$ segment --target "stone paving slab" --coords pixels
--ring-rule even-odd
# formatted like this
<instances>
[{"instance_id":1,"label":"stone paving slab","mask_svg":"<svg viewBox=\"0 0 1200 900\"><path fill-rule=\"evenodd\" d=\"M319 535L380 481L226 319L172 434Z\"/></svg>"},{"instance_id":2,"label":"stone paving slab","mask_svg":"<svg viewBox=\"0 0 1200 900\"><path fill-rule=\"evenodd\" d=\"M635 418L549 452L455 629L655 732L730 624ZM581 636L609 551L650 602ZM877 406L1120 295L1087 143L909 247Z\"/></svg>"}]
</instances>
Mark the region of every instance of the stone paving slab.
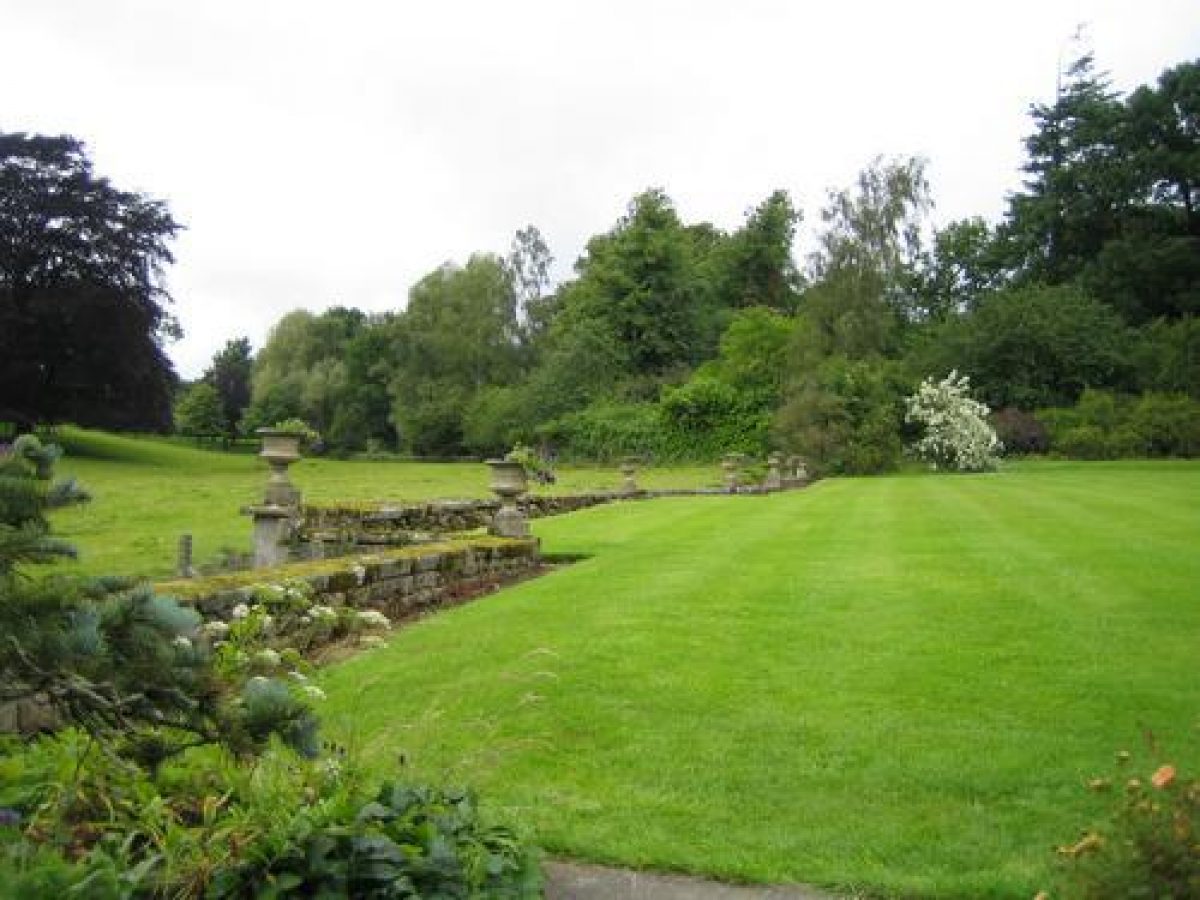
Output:
<instances>
[{"instance_id":1,"label":"stone paving slab","mask_svg":"<svg viewBox=\"0 0 1200 900\"><path fill-rule=\"evenodd\" d=\"M835 900L833 895L802 886L750 886L725 884L688 876L655 874L563 861L547 861L543 864L546 900Z\"/></svg>"}]
</instances>

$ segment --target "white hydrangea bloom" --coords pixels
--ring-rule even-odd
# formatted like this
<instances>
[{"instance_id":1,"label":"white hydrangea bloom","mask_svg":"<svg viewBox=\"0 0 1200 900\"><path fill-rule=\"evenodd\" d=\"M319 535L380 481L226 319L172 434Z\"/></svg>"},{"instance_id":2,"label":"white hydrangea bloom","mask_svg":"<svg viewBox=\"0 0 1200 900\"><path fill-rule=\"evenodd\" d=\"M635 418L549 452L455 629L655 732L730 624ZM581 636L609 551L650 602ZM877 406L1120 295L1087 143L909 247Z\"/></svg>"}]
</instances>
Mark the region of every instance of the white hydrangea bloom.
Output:
<instances>
[{"instance_id":1,"label":"white hydrangea bloom","mask_svg":"<svg viewBox=\"0 0 1200 900\"><path fill-rule=\"evenodd\" d=\"M255 655L255 660L258 664L274 668L280 664L281 660L280 654L276 651L272 649L265 649L258 651Z\"/></svg>"},{"instance_id":2,"label":"white hydrangea bloom","mask_svg":"<svg viewBox=\"0 0 1200 900\"><path fill-rule=\"evenodd\" d=\"M216 620L205 623L202 627L202 630L205 635L214 639L219 639L228 635L230 629L228 624L222 621Z\"/></svg>"},{"instance_id":3,"label":"white hydrangea bloom","mask_svg":"<svg viewBox=\"0 0 1200 900\"><path fill-rule=\"evenodd\" d=\"M367 627L384 628L388 628L391 624L389 619L382 613L376 610L366 610L357 612L357 617L360 623Z\"/></svg>"}]
</instances>

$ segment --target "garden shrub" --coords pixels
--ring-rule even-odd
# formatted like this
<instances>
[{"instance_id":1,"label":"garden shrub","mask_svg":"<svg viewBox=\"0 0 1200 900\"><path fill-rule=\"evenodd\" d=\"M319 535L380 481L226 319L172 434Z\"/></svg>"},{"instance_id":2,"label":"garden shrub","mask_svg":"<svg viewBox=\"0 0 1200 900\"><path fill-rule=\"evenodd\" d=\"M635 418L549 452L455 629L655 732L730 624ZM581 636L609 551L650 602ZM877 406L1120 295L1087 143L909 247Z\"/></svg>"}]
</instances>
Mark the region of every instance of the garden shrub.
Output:
<instances>
[{"instance_id":1,"label":"garden shrub","mask_svg":"<svg viewBox=\"0 0 1200 900\"><path fill-rule=\"evenodd\" d=\"M1054 442L1054 449L1066 456L1074 459L1089 460L1099 460L1113 458L1116 454L1107 434L1095 425L1077 425L1061 432Z\"/></svg>"},{"instance_id":2,"label":"garden shrub","mask_svg":"<svg viewBox=\"0 0 1200 900\"><path fill-rule=\"evenodd\" d=\"M565 415L541 427L537 432L541 442L553 446L560 457L611 462L628 455L661 457L663 448L661 415L658 406L652 403L609 403L594 404L582 410Z\"/></svg>"},{"instance_id":3,"label":"garden shrub","mask_svg":"<svg viewBox=\"0 0 1200 900\"><path fill-rule=\"evenodd\" d=\"M1140 398L1132 409L1128 424L1129 428L1136 437L1141 454L1154 457L1193 457L1200 453L1200 403L1184 395L1148 393Z\"/></svg>"},{"instance_id":4,"label":"garden shrub","mask_svg":"<svg viewBox=\"0 0 1200 900\"><path fill-rule=\"evenodd\" d=\"M985 405L971 398L969 378L952 372L938 383L927 377L915 393L907 399L906 421L923 426L923 433L913 445L913 452L936 468L947 468L962 471L987 471L995 468L1002 448L994 430L988 421L989 411Z\"/></svg>"},{"instance_id":5,"label":"garden shrub","mask_svg":"<svg viewBox=\"0 0 1200 900\"><path fill-rule=\"evenodd\" d=\"M1051 450L1069 457L1083 459L1110 459L1140 457L1194 457L1200 454L1200 402L1181 394L1148 393L1135 397L1088 389L1075 406L1042 410L1036 415L1049 431Z\"/></svg>"},{"instance_id":6,"label":"garden shrub","mask_svg":"<svg viewBox=\"0 0 1200 900\"><path fill-rule=\"evenodd\" d=\"M425 788L387 788L372 799L339 751L321 753L310 703L324 696L304 675L300 651L339 634L388 625L386 618L374 610L333 609L313 603L312 590L301 582L256 586L251 601L232 609L229 621L202 622L195 609L116 579L28 578L22 566L69 555L72 548L51 536L46 509L87 499L72 483L51 480L58 451L26 435L0 458L0 645L0 710L23 737L0 737L0 896L54 900L71 896L94 898L407 897L537 897L537 869L513 832L480 821L471 795Z\"/></svg>"},{"instance_id":7,"label":"garden shrub","mask_svg":"<svg viewBox=\"0 0 1200 900\"><path fill-rule=\"evenodd\" d=\"M290 897L431 898L470 897L518 900L542 896L536 867L514 833L507 828L485 824L480 818L476 800L470 792L387 783L381 787L374 799L359 806L351 820L328 820L302 812L294 819L292 839L274 856L252 855L241 864L218 872L206 893L209 898Z\"/></svg>"},{"instance_id":8,"label":"garden shrub","mask_svg":"<svg viewBox=\"0 0 1200 900\"><path fill-rule=\"evenodd\" d=\"M370 790L354 765L335 747L320 761L303 761L279 749L268 751L250 768L210 754L166 765L157 776L96 751L87 736L70 730L0 754L0 861L6 876L0 896L53 900L66 896L138 898L376 897L417 898L467 897L528 898L540 897L537 862L512 829L485 821L468 791L393 784Z\"/></svg>"},{"instance_id":9,"label":"garden shrub","mask_svg":"<svg viewBox=\"0 0 1200 900\"><path fill-rule=\"evenodd\" d=\"M1020 455L1046 453L1050 447L1050 437L1048 428L1031 413L1012 407L991 412L990 421L1007 453Z\"/></svg>"},{"instance_id":10,"label":"garden shrub","mask_svg":"<svg viewBox=\"0 0 1200 900\"><path fill-rule=\"evenodd\" d=\"M1148 898L1178 900L1200 896L1200 780L1182 777L1169 762L1133 775L1129 770L1129 753L1118 753L1119 770L1115 777L1091 779L1089 789L1112 799L1106 822L1084 832L1080 838L1057 849L1061 863L1061 886L1054 896L1075 900L1110 900L1114 898Z\"/></svg>"},{"instance_id":11,"label":"garden shrub","mask_svg":"<svg viewBox=\"0 0 1200 900\"><path fill-rule=\"evenodd\" d=\"M844 357L830 357L815 374L796 385L775 415L772 428L774 441L788 453L797 453L808 461L814 474L869 474L895 469L902 455L903 399L908 388L894 364L884 360L850 360Z\"/></svg>"},{"instance_id":12,"label":"garden shrub","mask_svg":"<svg viewBox=\"0 0 1200 900\"><path fill-rule=\"evenodd\" d=\"M672 458L697 460L712 459L728 452L739 452L759 456L767 451L771 424L771 398L758 391L740 390L728 383L711 377L696 377L683 385L665 392L661 404L663 425L666 432L667 452Z\"/></svg>"}]
</instances>

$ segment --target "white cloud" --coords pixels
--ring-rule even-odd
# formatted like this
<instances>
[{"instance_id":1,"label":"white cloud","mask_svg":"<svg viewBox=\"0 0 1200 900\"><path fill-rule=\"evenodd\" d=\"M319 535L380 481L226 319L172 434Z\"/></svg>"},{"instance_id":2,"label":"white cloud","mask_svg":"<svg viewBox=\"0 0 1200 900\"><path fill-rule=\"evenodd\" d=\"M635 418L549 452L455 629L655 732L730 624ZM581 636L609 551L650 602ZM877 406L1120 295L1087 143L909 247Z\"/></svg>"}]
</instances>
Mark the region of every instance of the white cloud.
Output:
<instances>
[{"instance_id":1,"label":"white cloud","mask_svg":"<svg viewBox=\"0 0 1200 900\"><path fill-rule=\"evenodd\" d=\"M836 7L784 2L463 2L440 4L112 0L0 0L6 51L0 58L2 129L76 134L91 145L98 170L118 183L165 199L189 231L178 241L171 285L187 337L171 350L183 374L196 375L225 340L245 333L259 346L270 324L289 309L340 303L370 309L400 308L409 285L442 261L506 248L513 230L533 222L543 230L565 276L589 235L610 227L633 194L647 186L664 186L686 218L735 228L745 210L778 186L789 189L813 222L827 187L843 185L875 154L928 156L940 219L1001 213L1005 193L1017 186L1029 103L1051 99L1058 62L1075 51L1067 38L1085 20L1099 62L1125 91L1200 50L1200 23L1190 3L1176 2L844 3Z\"/></svg>"}]
</instances>

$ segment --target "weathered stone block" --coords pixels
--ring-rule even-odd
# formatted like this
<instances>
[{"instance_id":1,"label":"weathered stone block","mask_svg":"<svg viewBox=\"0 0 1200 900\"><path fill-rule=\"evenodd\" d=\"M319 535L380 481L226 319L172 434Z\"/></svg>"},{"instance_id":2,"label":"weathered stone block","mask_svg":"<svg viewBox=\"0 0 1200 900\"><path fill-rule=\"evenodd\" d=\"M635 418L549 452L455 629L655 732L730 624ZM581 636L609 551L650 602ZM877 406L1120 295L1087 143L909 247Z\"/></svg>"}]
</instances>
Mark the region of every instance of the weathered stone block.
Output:
<instances>
[{"instance_id":1,"label":"weathered stone block","mask_svg":"<svg viewBox=\"0 0 1200 900\"><path fill-rule=\"evenodd\" d=\"M415 571L422 573L428 572L436 570L441 566L443 557L441 553L434 553L421 556L416 561Z\"/></svg>"}]
</instances>

